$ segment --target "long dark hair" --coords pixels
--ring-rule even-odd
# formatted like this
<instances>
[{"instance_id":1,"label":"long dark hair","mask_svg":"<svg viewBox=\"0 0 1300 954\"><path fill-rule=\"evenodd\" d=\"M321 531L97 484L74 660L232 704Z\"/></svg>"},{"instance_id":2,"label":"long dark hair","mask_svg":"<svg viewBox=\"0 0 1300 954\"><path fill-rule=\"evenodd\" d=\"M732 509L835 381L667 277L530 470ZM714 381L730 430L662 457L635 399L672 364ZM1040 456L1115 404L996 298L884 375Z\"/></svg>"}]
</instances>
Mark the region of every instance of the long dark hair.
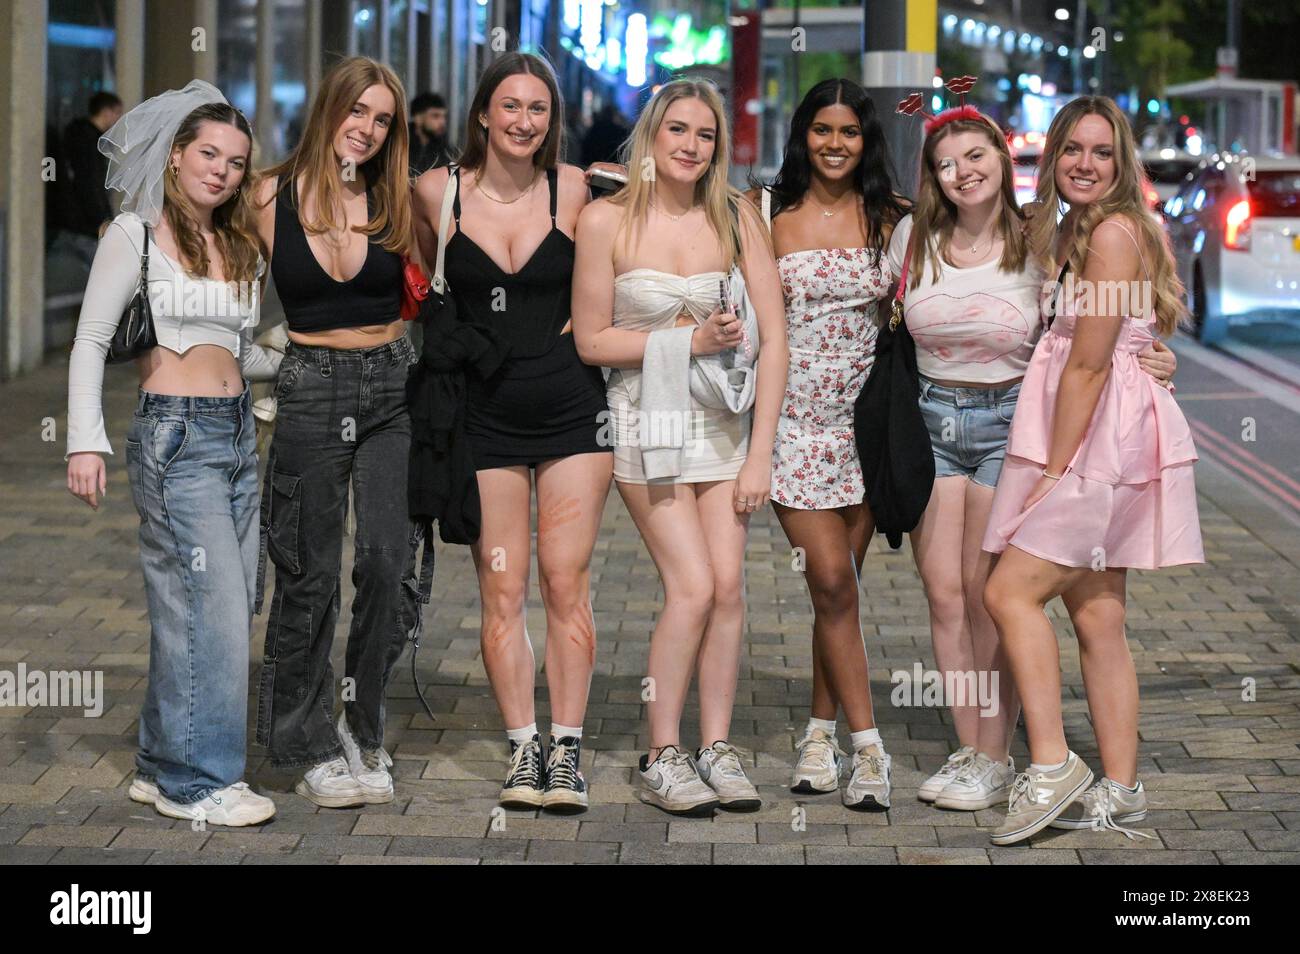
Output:
<instances>
[{"instance_id":1,"label":"long dark hair","mask_svg":"<svg viewBox=\"0 0 1300 954\"><path fill-rule=\"evenodd\" d=\"M482 73L467 114L465 144L459 165L468 170L479 169L486 160L488 137L479 120L487 110L496 88L509 76L520 74L534 75L547 87L551 98L551 114L546 139L533 155L534 166L550 170L556 167L560 155L564 131L563 105L554 70L547 60L537 55L524 52L510 52L493 61Z\"/></svg>"},{"instance_id":2,"label":"long dark hair","mask_svg":"<svg viewBox=\"0 0 1300 954\"><path fill-rule=\"evenodd\" d=\"M773 214L801 203L809 190L813 174L807 143L807 134L817 113L827 106L842 104L854 112L862 132L863 146L861 157L853 176L854 186L863 199L868 247L879 249L884 246L884 226L893 226L908 211L895 191L893 175L883 132L872 99L860 85L845 77L823 80L809 90L794 113L781 167L770 187L773 194Z\"/></svg>"}]
</instances>

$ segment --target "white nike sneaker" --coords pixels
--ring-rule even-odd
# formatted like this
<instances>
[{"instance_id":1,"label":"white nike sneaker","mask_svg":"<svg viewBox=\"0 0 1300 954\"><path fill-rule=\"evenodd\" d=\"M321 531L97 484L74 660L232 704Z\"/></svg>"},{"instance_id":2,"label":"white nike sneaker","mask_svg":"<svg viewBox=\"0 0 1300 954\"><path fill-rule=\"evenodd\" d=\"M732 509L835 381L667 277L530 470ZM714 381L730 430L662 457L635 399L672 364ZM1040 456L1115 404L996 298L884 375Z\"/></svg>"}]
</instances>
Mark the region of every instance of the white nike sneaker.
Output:
<instances>
[{"instance_id":1,"label":"white nike sneaker","mask_svg":"<svg viewBox=\"0 0 1300 954\"><path fill-rule=\"evenodd\" d=\"M344 757L353 776L362 788L368 803L377 804L392 802L394 795L394 787L389 768L394 762L383 747L372 750L362 750L351 733L345 713L341 713L339 719L337 730L344 752Z\"/></svg>"},{"instance_id":2,"label":"white nike sneaker","mask_svg":"<svg viewBox=\"0 0 1300 954\"><path fill-rule=\"evenodd\" d=\"M648 756L642 756L640 762L640 785L637 793L640 800L672 814L691 816L711 816L719 805L718 795L701 778L694 762L688 753L681 752L675 745L663 748L653 763L648 763Z\"/></svg>"},{"instance_id":3,"label":"white nike sneaker","mask_svg":"<svg viewBox=\"0 0 1300 954\"><path fill-rule=\"evenodd\" d=\"M917 793L918 799L924 802L932 803L949 783L976 757L975 747L967 745L962 747L950 755L943 766L920 786Z\"/></svg>"},{"instance_id":4,"label":"white nike sneaker","mask_svg":"<svg viewBox=\"0 0 1300 954\"><path fill-rule=\"evenodd\" d=\"M791 784L791 791L803 794L824 794L838 790L842 767L841 759L848 756L838 745L834 736L813 727L797 745L798 756Z\"/></svg>"},{"instance_id":5,"label":"white nike sneaker","mask_svg":"<svg viewBox=\"0 0 1300 954\"><path fill-rule=\"evenodd\" d=\"M842 794L842 801L845 806L855 810L872 811L886 810L890 807L892 759L880 745L869 744L854 752L850 779Z\"/></svg>"},{"instance_id":6,"label":"white nike sneaker","mask_svg":"<svg viewBox=\"0 0 1300 954\"><path fill-rule=\"evenodd\" d=\"M934 802L936 807L946 809L973 811L1000 805L1008 800L1014 775L1014 761L1010 758L1004 763L995 762L982 753L968 763L941 792Z\"/></svg>"},{"instance_id":7,"label":"white nike sneaker","mask_svg":"<svg viewBox=\"0 0 1300 954\"><path fill-rule=\"evenodd\" d=\"M155 805L161 794L155 780L142 777L137 775L133 779L127 793L131 800L142 804Z\"/></svg>"},{"instance_id":8,"label":"white nike sneaker","mask_svg":"<svg viewBox=\"0 0 1300 954\"><path fill-rule=\"evenodd\" d=\"M708 748L700 750L696 758L696 766L701 780L717 794L720 808L729 811L756 811L762 806L758 791L745 774L738 750L727 741L718 741Z\"/></svg>"},{"instance_id":9,"label":"white nike sneaker","mask_svg":"<svg viewBox=\"0 0 1300 954\"><path fill-rule=\"evenodd\" d=\"M274 816L276 809L272 800L253 792L245 782L239 782L214 792L197 802L186 804L175 803L160 794L155 803L156 810L161 814L168 817L230 827L236 827L260 824Z\"/></svg>"},{"instance_id":10,"label":"white nike sneaker","mask_svg":"<svg viewBox=\"0 0 1300 954\"><path fill-rule=\"evenodd\" d=\"M369 800L360 782L355 778L343 757L339 757L319 763L308 770L295 786L295 792L322 807L335 808L354 807L368 804Z\"/></svg>"}]
</instances>

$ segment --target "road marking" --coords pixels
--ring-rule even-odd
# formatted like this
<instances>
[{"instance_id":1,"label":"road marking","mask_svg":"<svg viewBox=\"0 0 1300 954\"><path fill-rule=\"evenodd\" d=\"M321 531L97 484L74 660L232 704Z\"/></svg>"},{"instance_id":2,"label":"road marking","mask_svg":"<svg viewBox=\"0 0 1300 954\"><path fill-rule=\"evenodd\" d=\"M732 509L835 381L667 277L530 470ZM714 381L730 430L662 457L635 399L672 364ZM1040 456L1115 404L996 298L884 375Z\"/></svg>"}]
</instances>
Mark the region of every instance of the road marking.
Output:
<instances>
[{"instance_id":1,"label":"road marking","mask_svg":"<svg viewBox=\"0 0 1300 954\"><path fill-rule=\"evenodd\" d=\"M1300 484L1285 474L1236 445L1216 430L1199 421L1189 419L1189 424L1197 436L1205 442L1201 448L1220 463L1235 471L1258 487L1274 495L1274 500L1282 500L1300 512ZM1277 478L1276 482L1265 475L1264 471ZM1296 493L1289 492L1287 488L1294 489Z\"/></svg>"},{"instance_id":2,"label":"road marking","mask_svg":"<svg viewBox=\"0 0 1300 954\"><path fill-rule=\"evenodd\" d=\"M1216 345L1217 348L1269 375L1285 386L1296 388L1295 378L1300 373L1300 369L1294 364L1257 347L1232 340L1224 340Z\"/></svg>"},{"instance_id":3,"label":"road marking","mask_svg":"<svg viewBox=\"0 0 1300 954\"><path fill-rule=\"evenodd\" d=\"M1300 416L1300 389L1282 384L1240 360L1206 347L1188 336L1180 335L1177 340L1177 353L1180 360L1186 358L1227 378L1239 386L1255 388L1261 396ZM1185 399L1180 395L1178 401Z\"/></svg>"}]
</instances>

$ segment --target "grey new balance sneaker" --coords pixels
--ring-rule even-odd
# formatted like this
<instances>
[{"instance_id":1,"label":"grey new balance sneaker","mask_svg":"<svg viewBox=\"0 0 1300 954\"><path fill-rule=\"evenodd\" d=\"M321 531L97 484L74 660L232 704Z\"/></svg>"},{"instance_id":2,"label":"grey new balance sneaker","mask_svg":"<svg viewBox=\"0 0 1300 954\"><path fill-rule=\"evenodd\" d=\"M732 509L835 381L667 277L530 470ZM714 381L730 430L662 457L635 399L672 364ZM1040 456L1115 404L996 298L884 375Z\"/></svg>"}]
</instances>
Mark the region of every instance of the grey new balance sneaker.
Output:
<instances>
[{"instance_id":1,"label":"grey new balance sneaker","mask_svg":"<svg viewBox=\"0 0 1300 954\"><path fill-rule=\"evenodd\" d=\"M727 741L717 741L713 745L698 752L696 759L697 770L702 781L717 794L720 808L729 811L757 811L761 806L761 800L756 788L746 776L738 750Z\"/></svg>"},{"instance_id":2,"label":"grey new balance sneaker","mask_svg":"<svg viewBox=\"0 0 1300 954\"><path fill-rule=\"evenodd\" d=\"M672 814L691 816L711 816L719 805L718 795L701 778L694 762L688 753L681 752L674 746L667 746L661 750L654 762L648 762L648 756L642 756L640 762L640 782L637 793L640 800Z\"/></svg>"},{"instance_id":3,"label":"grey new balance sneaker","mask_svg":"<svg viewBox=\"0 0 1300 954\"><path fill-rule=\"evenodd\" d=\"M995 845L1009 845L1028 838L1045 828L1091 785L1094 777L1092 772L1075 753L1070 752L1064 766L1056 772L1021 773L1017 775L1011 790L1007 814L1003 822L990 836Z\"/></svg>"},{"instance_id":4,"label":"grey new balance sneaker","mask_svg":"<svg viewBox=\"0 0 1300 954\"><path fill-rule=\"evenodd\" d=\"M1130 792L1104 776L1096 784L1063 810L1051 824L1053 828L1074 830L1085 829L1104 829L1118 831L1130 839L1137 837L1150 838L1154 837L1142 832L1129 830L1121 825L1139 823L1147 817L1147 802L1144 787L1139 779L1136 792Z\"/></svg>"}]
</instances>

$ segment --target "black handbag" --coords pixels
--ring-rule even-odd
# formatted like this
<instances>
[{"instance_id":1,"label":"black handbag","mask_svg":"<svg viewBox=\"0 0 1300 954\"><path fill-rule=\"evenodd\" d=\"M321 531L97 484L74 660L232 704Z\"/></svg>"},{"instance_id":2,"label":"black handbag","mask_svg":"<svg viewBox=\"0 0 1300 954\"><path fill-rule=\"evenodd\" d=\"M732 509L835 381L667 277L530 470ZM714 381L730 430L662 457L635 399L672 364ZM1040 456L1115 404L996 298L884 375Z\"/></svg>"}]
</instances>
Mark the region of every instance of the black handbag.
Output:
<instances>
[{"instance_id":1,"label":"black handbag","mask_svg":"<svg viewBox=\"0 0 1300 954\"><path fill-rule=\"evenodd\" d=\"M903 299L910 260L910 244L888 322L877 334L873 366L854 406L854 434L865 485L865 499L873 515L877 531L885 535L892 549L900 549L903 535L915 529L928 504L935 477L935 465L928 430L919 406L920 383L914 342L903 319Z\"/></svg>"},{"instance_id":2,"label":"black handbag","mask_svg":"<svg viewBox=\"0 0 1300 954\"><path fill-rule=\"evenodd\" d=\"M124 363L135 359L145 352L157 346L157 340L148 293L148 275L150 226L145 223L139 287L123 312L110 343L106 357L107 363Z\"/></svg>"}]
</instances>

